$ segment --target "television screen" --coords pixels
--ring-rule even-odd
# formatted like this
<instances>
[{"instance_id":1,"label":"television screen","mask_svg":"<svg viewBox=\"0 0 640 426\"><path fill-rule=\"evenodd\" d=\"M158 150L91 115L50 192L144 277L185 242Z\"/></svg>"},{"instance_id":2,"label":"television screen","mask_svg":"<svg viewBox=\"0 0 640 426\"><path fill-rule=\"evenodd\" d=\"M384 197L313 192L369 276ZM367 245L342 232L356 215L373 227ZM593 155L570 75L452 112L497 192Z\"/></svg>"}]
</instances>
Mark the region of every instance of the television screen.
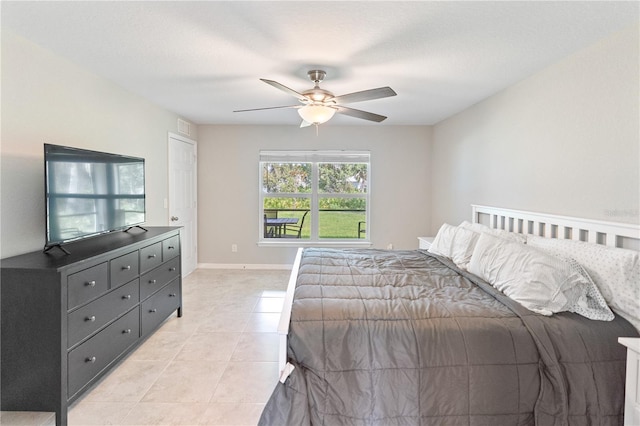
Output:
<instances>
[{"instance_id":1,"label":"television screen","mask_svg":"<svg viewBox=\"0 0 640 426\"><path fill-rule=\"evenodd\" d=\"M144 159L140 158L54 145L45 144L45 174L47 246L54 245L106 232L123 229L143 223L145 219L145 178Z\"/></svg>"}]
</instances>

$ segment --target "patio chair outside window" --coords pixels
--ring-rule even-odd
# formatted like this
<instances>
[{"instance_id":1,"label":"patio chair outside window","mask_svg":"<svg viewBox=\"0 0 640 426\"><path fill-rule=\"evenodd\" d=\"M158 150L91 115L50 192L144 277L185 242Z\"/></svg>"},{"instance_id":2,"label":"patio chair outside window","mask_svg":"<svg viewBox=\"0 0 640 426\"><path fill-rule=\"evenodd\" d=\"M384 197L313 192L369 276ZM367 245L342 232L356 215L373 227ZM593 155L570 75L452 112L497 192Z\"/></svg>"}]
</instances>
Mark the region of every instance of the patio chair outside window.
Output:
<instances>
[{"instance_id":1,"label":"patio chair outside window","mask_svg":"<svg viewBox=\"0 0 640 426\"><path fill-rule=\"evenodd\" d=\"M277 218L278 216L278 211L276 210L264 210L264 237L267 238L274 238L276 232L275 227L266 225L266 219Z\"/></svg>"},{"instance_id":2,"label":"patio chair outside window","mask_svg":"<svg viewBox=\"0 0 640 426\"><path fill-rule=\"evenodd\" d=\"M309 212L309 210L306 210L299 223L294 225L290 224L285 225L284 230L280 238L301 238L301 234L305 219Z\"/></svg>"},{"instance_id":3,"label":"patio chair outside window","mask_svg":"<svg viewBox=\"0 0 640 426\"><path fill-rule=\"evenodd\" d=\"M362 238L362 236L364 233L366 237L366 222L362 221L359 221L358 224L358 238Z\"/></svg>"}]
</instances>

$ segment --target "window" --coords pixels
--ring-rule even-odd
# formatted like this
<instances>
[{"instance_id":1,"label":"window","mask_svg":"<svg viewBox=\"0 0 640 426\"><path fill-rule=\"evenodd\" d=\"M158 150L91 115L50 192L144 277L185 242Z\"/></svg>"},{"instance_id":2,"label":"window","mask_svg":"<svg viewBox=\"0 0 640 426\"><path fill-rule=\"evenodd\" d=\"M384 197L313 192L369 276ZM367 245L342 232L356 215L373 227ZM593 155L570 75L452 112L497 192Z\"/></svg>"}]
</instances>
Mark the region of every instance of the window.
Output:
<instances>
[{"instance_id":1,"label":"window","mask_svg":"<svg viewBox=\"0 0 640 426\"><path fill-rule=\"evenodd\" d=\"M369 182L370 154L366 152L344 151L262 151L260 155L259 211L260 229L260 241L264 243L285 244L293 239L296 246L304 242L353 245L359 242L368 244L369 240L368 228L370 187Z\"/></svg>"}]
</instances>

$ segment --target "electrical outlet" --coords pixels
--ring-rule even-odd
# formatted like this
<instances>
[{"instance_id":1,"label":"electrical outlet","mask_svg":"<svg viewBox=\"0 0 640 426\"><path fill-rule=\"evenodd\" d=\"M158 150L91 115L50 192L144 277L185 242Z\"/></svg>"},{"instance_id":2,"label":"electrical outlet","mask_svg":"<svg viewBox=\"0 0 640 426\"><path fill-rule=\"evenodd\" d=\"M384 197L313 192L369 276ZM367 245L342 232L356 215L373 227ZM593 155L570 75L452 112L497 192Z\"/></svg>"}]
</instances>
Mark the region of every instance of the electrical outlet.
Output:
<instances>
[{"instance_id":1,"label":"electrical outlet","mask_svg":"<svg viewBox=\"0 0 640 426\"><path fill-rule=\"evenodd\" d=\"M389 250L393 250L393 245L394 244L390 243L387 245L387 249Z\"/></svg>"},{"instance_id":2,"label":"electrical outlet","mask_svg":"<svg viewBox=\"0 0 640 426\"><path fill-rule=\"evenodd\" d=\"M238 251L238 247L237 244L232 244L231 246L231 250L232 252L236 252Z\"/></svg>"}]
</instances>

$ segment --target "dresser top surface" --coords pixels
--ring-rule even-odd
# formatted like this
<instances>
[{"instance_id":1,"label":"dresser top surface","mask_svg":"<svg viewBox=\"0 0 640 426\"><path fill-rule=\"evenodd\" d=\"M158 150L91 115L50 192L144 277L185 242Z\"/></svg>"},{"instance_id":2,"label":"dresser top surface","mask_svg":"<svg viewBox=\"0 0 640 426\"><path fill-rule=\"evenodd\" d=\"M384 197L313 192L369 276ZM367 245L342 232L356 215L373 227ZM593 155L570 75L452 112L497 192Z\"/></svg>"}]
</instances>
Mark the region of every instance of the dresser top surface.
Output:
<instances>
[{"instance_id":1,"label":"dresser top surface","mask_svg":"<svg viewBox=\"0 0 640 426\"><path fill-rule=\"evenodd\" d=\"M53 269L62 269L68 266L89 260L100 255L127 247L133 244L147 242L151 244L156 240L160 240L174 235L178 235L180 227L145 227L146 231L139 228L133 228L127 231L117 231L65 244L64 248L71 253L66 255L61 249L55 247L45 253L41 251L36 251L0 260L0 267L5 268Z\"/></svg>"}]
</instances>

